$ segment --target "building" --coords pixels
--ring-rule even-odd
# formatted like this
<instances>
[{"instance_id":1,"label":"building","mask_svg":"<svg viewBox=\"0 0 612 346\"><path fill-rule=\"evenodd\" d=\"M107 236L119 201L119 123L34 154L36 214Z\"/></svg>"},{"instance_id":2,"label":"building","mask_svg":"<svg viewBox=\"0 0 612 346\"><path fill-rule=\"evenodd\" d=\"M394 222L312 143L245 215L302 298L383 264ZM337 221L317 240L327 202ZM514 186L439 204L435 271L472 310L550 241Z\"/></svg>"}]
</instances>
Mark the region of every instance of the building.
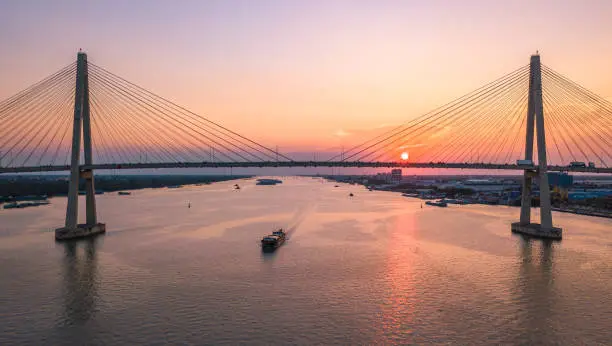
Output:
<instances>
[{"instance_id":1,"label":"building","mask_svg":"<svg viewBox=\"0 0 612 346\"><path fill-rule=\"evenodd\" d=\"M398 183L402 181L402 169L392 169L391 174L391 181L397 183Z\"/></svg>"},{"instance_id":2,"label":"building","mask_svg":"<svg viewBox=\"0 0 612 346\"><path fill-rule=\"evenodd\" d=\"M566 173L548 172L548 179L549 183L552 187L552 192L558 194L561 201L568 201L569 197L569 193L568 189L572 186L573 182L573 176L569 175Z\"/></svg>"},{"instance_id":3,"label":"building","mask_svg":"<svg viewBox=\"0 0 612 346\"><path fill-rule=\"evenodd\" d=\"M573 185L573 176L566 173L549 172L548 174L548 178L549 184L555 187L564 188L566 189Z\"/></svg>"},{"instance_id":4,"label":"building","mask_svg":"<svg viewBox=\"0 0 612 346\"><path fill-rule=\"evenodd\" d=\"M391 177L389 173L377 173L374 177L375 179L384 181L384 182L388 183L391 181Z\"/></svg>"}]
</instances>

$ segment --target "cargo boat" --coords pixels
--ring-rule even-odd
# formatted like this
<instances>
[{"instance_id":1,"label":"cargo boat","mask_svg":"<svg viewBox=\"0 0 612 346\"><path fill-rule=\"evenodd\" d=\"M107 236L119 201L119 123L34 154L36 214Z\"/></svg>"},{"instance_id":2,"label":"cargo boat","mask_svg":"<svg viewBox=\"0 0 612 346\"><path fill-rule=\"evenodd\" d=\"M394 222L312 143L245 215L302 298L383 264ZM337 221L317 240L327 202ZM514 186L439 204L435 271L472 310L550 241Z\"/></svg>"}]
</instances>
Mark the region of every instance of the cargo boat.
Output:
<instances>
[{"instance_id":1,"label":"cargo boat","mask_svg":"<svg viewBox=\"0 0 612 346\"><path fill-rule=\"evenodd\" d=\"M282 228L278 230L273 232L272 234L264 236L261 241L262 250L267 251L273 251L279 247L285 242L286 238L286 234Z\"/></svg>"}]
</instances>

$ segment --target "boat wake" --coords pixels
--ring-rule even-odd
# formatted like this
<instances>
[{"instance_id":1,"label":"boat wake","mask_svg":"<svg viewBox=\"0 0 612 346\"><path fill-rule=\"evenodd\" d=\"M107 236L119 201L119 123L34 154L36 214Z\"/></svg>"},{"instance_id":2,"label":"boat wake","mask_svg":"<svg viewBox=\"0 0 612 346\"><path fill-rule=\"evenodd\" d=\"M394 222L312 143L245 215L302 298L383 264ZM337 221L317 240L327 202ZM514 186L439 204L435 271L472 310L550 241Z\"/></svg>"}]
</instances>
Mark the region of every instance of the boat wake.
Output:
<instances>
[{"instance_id":1,"label":"boat wake","mask_svg":"<svg viewBox=\"0 0 612 346\"><path fill-rule=\"evenodd\" d=\"M288 226L286 230L287 236L290 237L296 232L299 227L306 219L310 215L314 212L316 208L316 202L312 202L308 204L297 209L295 213L288 223Z\"/></svg>"}]
</instances>

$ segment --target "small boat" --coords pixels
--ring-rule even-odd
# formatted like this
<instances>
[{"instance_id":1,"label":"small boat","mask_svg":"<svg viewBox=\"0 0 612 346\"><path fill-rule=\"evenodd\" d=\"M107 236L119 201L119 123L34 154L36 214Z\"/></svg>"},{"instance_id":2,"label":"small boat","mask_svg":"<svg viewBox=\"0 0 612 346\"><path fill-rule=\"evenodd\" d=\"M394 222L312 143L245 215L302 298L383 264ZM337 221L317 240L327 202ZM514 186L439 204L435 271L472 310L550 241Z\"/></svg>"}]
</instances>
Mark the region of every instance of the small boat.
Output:
<instances>
[{"instance_id":1,"label":"small boat","mask_svg":"<svg viewBox=\"0 0 612 346\"><path fill-rule=\"evenodd\" d=\"M339 187L339 185L335 185L334 187Z\"/></svg>"},{"instance_id":2,"label":"small boat","mask_svg":"<svg viewBox=\"0 0 612 346\"><path fill-rule=\"evenodd\" d=\"M32 207L51 204L50 203L49 201L27 201L20 203L14 202L6 204L5 204L3 208L6 209L23 208Z\"/></svg>"},{"instance_id":3,"label":"small boat","mask_svg":"<svg viewBox=\"0 0 612 346\"><path fill-rule=\"evenodd\" d=\"M118 195L131 195L131 192L127 192L122 191L118 192Z\"/></svg>"},{"instance_id":4,"label":"small boat","mask_svg":"<svg viewBox=\"0 0 612 346\"><path fill-rule=\"evenodd\" d=\"M349 197L353 197L354 195L355 194L351 193L350 192Z\"/></svg>"},{"instance_id":5,"label":"small boat","mask_svg":"<svg viewBox=\"0 0 612 346\"><path fill-rule=\"evenodd\" d=\"M443 201L428 201L424 203L427 205L441 207L447 207L447 203Z\"/></svg>"},{"instance_id":6,"label":"small boat","mask_svg":"<svg viewBox=\"0 0 612 346\"><path fill-rule=\"evenodd\" d=\"M257 181L256 185L272 185L281 184L282 182L282 180L274 179L257 179Z\"/></svg>"},{"instance_id":7,"label":"small boat","mask_svg":"<svg viewBox=\"0 0 612 346\"><path fill-rule=\"evenodd\" d=\"M273 251L279 247L285 242L286 238L286 233L282 228L269 235L264 236L261 241L262 250L269 250Z\"/></svg>"},{"instance_id":8,"label":"small boat","mask_svg":"<svg viewBox=\"0 0 612 346\"><path fill-rule=\"evenodd\" d=\"M445 199L441 201L448 203L449 204L457 204L461 205L466 204L463 200L459 199Z\"/></svg>"},{"instance_id":9,"label":"small boat","mask_svg":"<svg viewBox=\"0 0 612 346\"><path fill-rule=\"evenodd\" d=\"M240 186L236 185L235 186L235 190L240 190Z\"/></svg>"},{"instance_id":10,"label":"small boat","mask_svg":"<svg viewBox=\"0 0 612 346\"><path fill-rule=\"evenodd\" d=\"M2 207L5 209L8 209L19 208L19 204L15 202L10 203L6 204Z\"/></svg>"}]
</instances>

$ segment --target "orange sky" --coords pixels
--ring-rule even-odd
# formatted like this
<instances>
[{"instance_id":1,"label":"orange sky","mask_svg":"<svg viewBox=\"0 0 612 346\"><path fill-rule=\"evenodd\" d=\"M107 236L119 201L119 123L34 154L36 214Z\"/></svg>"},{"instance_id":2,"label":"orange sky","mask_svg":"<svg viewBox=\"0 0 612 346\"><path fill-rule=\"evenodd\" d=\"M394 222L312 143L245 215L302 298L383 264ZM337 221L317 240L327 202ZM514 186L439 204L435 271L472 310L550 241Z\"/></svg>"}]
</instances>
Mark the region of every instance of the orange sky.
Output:
<instances>
[{"instance_id":1,"label":"orange sky","mask_svg":"<svg viewBox=\"0 0 612 346\"><path fill-rule=\"evenodd\" d=\"M57 2L8 0L0 3L0 72L0 99L4 99L74 60L78 49L84 48L93 62L154 92L264 144L285 150L313 151L354 144L370 136L379 128L404 122L468 92L529 62L529 56L539 49L544 63L606 98L612 97L612 79L609 68L612 57L612 2L608 1L313 1L93 1L65 1Z\"/></svg>"}]
</instances>

